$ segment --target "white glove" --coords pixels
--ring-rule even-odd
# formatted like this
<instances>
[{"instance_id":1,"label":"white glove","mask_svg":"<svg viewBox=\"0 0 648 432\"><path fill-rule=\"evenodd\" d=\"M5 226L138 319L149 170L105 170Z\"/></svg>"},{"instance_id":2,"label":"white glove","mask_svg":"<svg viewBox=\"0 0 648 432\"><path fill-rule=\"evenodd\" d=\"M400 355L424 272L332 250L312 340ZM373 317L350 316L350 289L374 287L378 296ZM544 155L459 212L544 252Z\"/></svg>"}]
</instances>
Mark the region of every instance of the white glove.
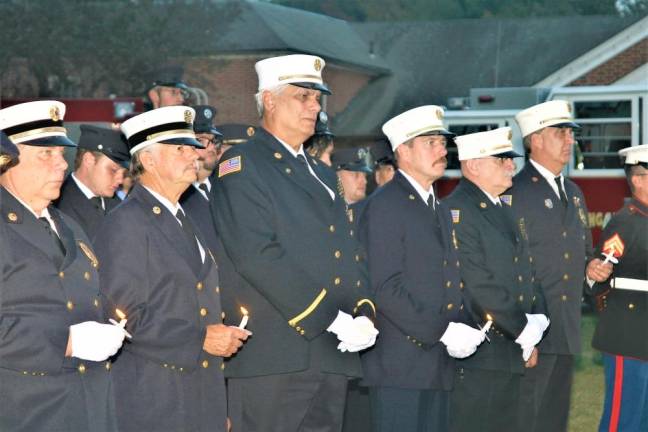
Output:
<instances>
[{"instance_id":1,"label":"white glove","mask_svg":"<svg viewBox=\"0 0 648 432\"><path fill-rule=\"evenodd\" d=\"M486 333L462 323L451 322L446 330L440 340L445 345L449 355L456 358L464 358L473 354L485 338L485 334Z\"/></svg>"},{"instance_id":2,"label":"white glove","mask_svg":"<svg viewBox=\"0 0 648 432\"><path fill-rule=\"evenodd\" d=\"M105 360L116 353L122 345L126 332L122 327L109 324L104 324L93 321L87 321L82 323L70 326L71 351L71 355L81 359L93 361L101 361Z\"/></svg>"},{"instance_id":3,"label":"white glove","mask_svg":"<svg viewBox=\"0 0 648 432\"><path fill-rule=\"evenodd\" d=\"M550 323L549 319L543 314L525 314L527 319L527 324L521 333L515 341L520 345L523 351L522 355L525 362L529 359L533 351L533 349L541 340L544 332Z\"/></svg>"},{"instance_id":4,"label":"white glove","mask_svg":"<svg viewBox=\"0 0 648 432\"><path fill-rule=\"evenodd\" d=\"M327 330L335 334L342 343L338 347L342 352L347 351L355 352L372 346L375 342L378 331L374 326L371 320L364 316L353 318L349 314L339 311L337 317Z\"/></svg>"}]
</instances>

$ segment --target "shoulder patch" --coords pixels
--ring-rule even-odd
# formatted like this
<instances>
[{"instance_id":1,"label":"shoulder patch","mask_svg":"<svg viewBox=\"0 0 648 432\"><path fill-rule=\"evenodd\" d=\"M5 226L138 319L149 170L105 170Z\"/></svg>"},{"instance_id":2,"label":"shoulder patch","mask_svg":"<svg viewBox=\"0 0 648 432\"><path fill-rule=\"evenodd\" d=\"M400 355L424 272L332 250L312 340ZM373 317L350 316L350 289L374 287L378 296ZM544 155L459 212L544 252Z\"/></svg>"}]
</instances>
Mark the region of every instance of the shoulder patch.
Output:
<instances>
[{"instance_id":1,"label":"shoulder patch","mask_svg":"<svg viewBox=\"0 0 648 432\"><path fill-rule=\"evenodd\" d=\"M508 194L506 195L501 195L499 196L500 200L509 206L512 206L512 195Z\"/></svg>"},{"instance_id":2,"label":"shoulder patch","mask_svg":"<svg viewBox=\"0 0 648 432\"><path fill-rule=\"evenodd\" d=\"M242 170L241 156L240 155L229 159L223 162L219 163L218 178L222 177L226 175L238 172Z\"/></svg>"},{"instance_id":3,"label":"shoulder patch","mask_svg":"<svg viewBox=\"0 0 648 432\"><path fill-rule=\"evenodd\" d=\"M622 256L624 252L625 245L618 233L614 233L610 238L605 241L602 250L608 255L612 254L613 256L617 258Z\"/></svg>"},{"instance_id":4,"label":"shoulder patch","mask_svg":"<svg viewBox=\"0 0 648 432\"><path fill-rule=\"evenodd\" d=\"M452 218L452 220L454 224L458 224L460 221L460 210L458 209L451 209L450 211Z\"/></svg>"}]
</instances>

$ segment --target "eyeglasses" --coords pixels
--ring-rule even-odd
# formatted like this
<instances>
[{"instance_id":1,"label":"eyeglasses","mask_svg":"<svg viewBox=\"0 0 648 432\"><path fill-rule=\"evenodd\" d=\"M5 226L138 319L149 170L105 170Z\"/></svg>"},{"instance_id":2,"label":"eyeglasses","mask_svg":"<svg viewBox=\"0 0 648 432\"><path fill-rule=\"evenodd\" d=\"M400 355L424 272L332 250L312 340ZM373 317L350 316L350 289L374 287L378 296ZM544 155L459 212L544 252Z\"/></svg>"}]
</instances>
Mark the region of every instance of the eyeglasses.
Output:
<instances>
[{"instance_id":1,"label":"eyeglasses","mask_svg":"<svg viewBox=\"0 0 648 432\"><path fill-rule=\"evenodd\" d=\"M508 162L513 162L513 158L495 157L484 157L478 159L485 159L494 160L496 164L502 166L506 164Z\"/></svg>"},{"instance_id":2,"label":"eyeglasses","mask_svg":"<svg viewBox=\"0 0 648 432\"><path fill-rule=\"evenodd\" d=\"M201 137L196 137L197 140L206 147L207 147L211 144L218 148L222 145L222 139Z\"/></svg>"}]
</instances>

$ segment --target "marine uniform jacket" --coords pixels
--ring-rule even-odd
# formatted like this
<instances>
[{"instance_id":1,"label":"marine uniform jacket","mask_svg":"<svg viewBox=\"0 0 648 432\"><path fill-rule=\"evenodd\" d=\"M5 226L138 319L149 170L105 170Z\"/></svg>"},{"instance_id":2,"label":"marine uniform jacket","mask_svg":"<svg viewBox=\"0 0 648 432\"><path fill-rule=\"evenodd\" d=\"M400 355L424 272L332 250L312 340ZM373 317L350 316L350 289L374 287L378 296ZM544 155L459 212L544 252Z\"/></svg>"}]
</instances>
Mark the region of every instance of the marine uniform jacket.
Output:
<instances>
[{"instance_id":1,"label":"marine uniform jacket","mask_svg":"<svg viewBox=\"0 0 648 432\"><path fill-rule=\"evenodd\" d=\"M482 326L487 320L487 313L492 317L493 325L490 333L490 344L487 340L479 346L475 354L456 363L461 367L505 371L523 374L524 366L521 347L514 342L527 324L525 313L538 313L547 314L545 302L540 285L535 278L527 241L524 223L514 219L510 208L505 204L496 207L483 192L472 182L463 178L450 196L443 200L451 210L461 266L461 276L465 285L464 295L472 310L474 321Z\"/></svg>"},{"instance_id":2,"label":"marine uniform jacket","mask_svg":"<svg viewBox=\"0 0 648 432\"><path fill-rule=\"evenodd\" d=\"M510 200L516 219L524 219L537 277L541 283L551 317L551 324L539 346L540 352L558 354L575 354L581 351L580 325L581 313L581 303L586 264L592 255L592 242L587 220L587 210L584 197L578 186L566 177L564 183L568 204L565 215L560 200L551 187L530 162L514 177L513 186L503 197Z\"/></svg>"},{"instance_id":3,"label":"marine uniform jacket","mask_svg":"<svg viewBox=\"0 0 648 432\"><path fill-rule=\"evenodd\" d=\"M405 177L399 171L392 181L374 193L368 200L360 221L359 231L361 240L367 250L372 293L378 305L377 326L380 332L376 345L361 355L365 375L362 383L371 386L451 390L455 362L447 353L444 345L439 341L450 321L464 321L458 256L452 242L450 213L445 204L438 203L435 211L429 208Z\"/></svg>"},{"instance_id":4,"label":"marine uniform jacket","mask_svg":"<svg viewBox=\"0 0 648 432\"><path fill-rule=\"evenodd\" d=\"M149 192L138 183L122 205L108 215L95 241L97 253L102 263L100 269L102 293L110 300L106 313L117 319L114 308L118 308L126 314L128 322L126 327L133 339L126 342L113 366L112 375L116 398L116 417L120 431L225 431L226 403L221 359L202 350L207 325L221 323L220 287L215 262L204 238L197 229L196 234L205 249L205 262L201 263L191 251L192 247L175 217Z\"/></svg>"},{"instance_id":5,"label":"marine uniform jacket","mask_svg":"<svg viewBox=\"0 0 648 432\"><path fill-rule=\"evenodd\" d=\"M223 294L227 316L235 324L240 318L239 306L244 306L250 313L248 328L254 334L227 365L226 374L233 377L257 376L300 371L313 368L327 372L357 376L361 374L358 354L337 351L338 340L335 335L326 331L340 310L349 313L374 313L374 304L368 297L368 281L366 265L362 260L361 249L345 212L345 203L338 191L334 201L325 189L292 154L264 129L260 128L252 140L228 150L219 164L219 179L214 183L212 207L217 229L231 262L221 266L233 265L239 285L236 291L228 290ZM335 172L307 155L308 162L320 180L326 183L331 190L337 191Z\"/></svg>"},{"instance_id":6,"label":"marine uniform jacket","mask_svg":"<svg viewBox=\"0 0 648 432\"><path fill-rule=\"evenodd\" d=\"M11 194L0 187L0 421L0 431L102 431L111 429L112 416L109 375L109 363L88 361L64 356L68 342L70 325L88 321L107 322L101 308L97 270L98 262L90 246L90 242L77 223L51 206L49 210L66 251L65 257L61 260L61 253L41 222Z\"/></svg>"},{"instance_id":7,"label":"marine uniform jacket","mask_svg":"<svg viewBox=\"0 0 648 432\"><path fill-rule=\"evenodd\" d=\"M55 206L75 220L80 225L91 240L95 237L99 226L107 213L122 202L117 197L109 198L104 198L105 212L85 196L70 174L66 179L61 189L61 194L59 198L55 203Z\"/></svg>"},{"instance_id":8,"label":"marine uniform jacket","mask_svg":"<svg viewBox=\"0 0 648 432\"><path fill-rule=\"evenodd\" d=\"M613 288L612 279L618 277L648 281L648 205L637 200L633 200L621 209L608 223L601 236L601 242L597 249L597 257L603 251L609 252L613 244L616 250L615 255L620 262L614 266L613 274L607 282L594 284L593 288L595 295L599 298L602 308L592 344L598 350L612 354L648 360L648 338L645 333L648 326L648 293L644 292Z\"/></svg>"}]
</instances>

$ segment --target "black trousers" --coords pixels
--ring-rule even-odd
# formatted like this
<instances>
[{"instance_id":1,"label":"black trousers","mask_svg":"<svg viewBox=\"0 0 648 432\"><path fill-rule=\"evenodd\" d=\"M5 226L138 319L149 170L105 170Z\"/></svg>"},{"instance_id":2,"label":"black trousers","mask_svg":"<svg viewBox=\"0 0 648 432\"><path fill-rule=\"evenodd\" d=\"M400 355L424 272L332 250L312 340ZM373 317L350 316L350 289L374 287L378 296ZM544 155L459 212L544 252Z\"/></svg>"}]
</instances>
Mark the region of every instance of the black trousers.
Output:
<instances>
[{"instance_id":1,"label":"black trousers","mask_svg":"<svg viewBox=\"0 0 648 432\"><path fill-rule=\"evenodd\" d=\"M344 418L344 420L342 432L372 432L370 400L368 387L359 386L359 378L349 381Z\"/></svg>"},{"instance_id":2,"label":"black trousers","mask_svg":"<svg viewBox=\"0 0 648 432\"><path fill-rule=\"evenodd\" d=\"M455 387L451 397L450 422L452 432L512 432L527 431L527 429L519 429L517 424L518 402L520 375L502 371L459 368L456 373L455 380Z\"/></svg>"},{"instance_id":3,"label":"black trousers","mask_svg":"<svg viewBox=\"0 0 648 432\"><path fill-rule=\"evenodd\" d=\"M228 383L228 408L232 426L232 432L341 432L347 387L347 376L322 373L318 371L309 370L304 372L246 378L229 378Z\"/></svg>"},{"instance_id":4,"label":"black trousers","mask_svg":"<svg viewBox=\"0 0 648 432\"><path fill-rule=\"evenodd\" d=\"M438 390L427 390L380 387L370 387L369 392L371 407L373 432L448 432L450 402L450 392Z\"/></svg>"},{"instance_id":5,"label":"black trousers","mask_svg":"<svg viewBox=\"0 0 648 432\"><path fill-rule=\"evenodd\" d=\"M571 390L573 378L574 356L570 355L548 354L540 353L537 366L531 369L527 369L525 376L521 379L520 396L521 402L519 423L522 430L529 432L543 432L547 431L558 432L567 431L570 403Z\"/></svg>"}]
</instances>

